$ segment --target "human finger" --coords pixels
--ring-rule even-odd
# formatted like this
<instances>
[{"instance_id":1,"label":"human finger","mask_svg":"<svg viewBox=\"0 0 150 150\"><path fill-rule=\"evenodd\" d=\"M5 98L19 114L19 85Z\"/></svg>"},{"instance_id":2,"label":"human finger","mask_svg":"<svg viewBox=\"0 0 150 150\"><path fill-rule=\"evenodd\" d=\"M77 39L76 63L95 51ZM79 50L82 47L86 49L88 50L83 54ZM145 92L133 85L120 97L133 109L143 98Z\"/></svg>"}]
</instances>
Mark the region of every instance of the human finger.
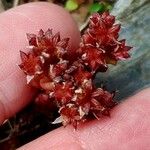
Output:
<instances>
[{"instance_id":1,"label":"human finger","mask_svg":"<svg viewBox=\"0 0 150 150\"><path fill-rule=\"evenodd\" d=\"M26 85L26 81L24 76L22 72L17 65L20 60L19 51L26 47L28 44L26 40L26 33L36 33L40 29L47 30L48 28L52 28L54 33L59 32L61 33L61 37L70 37L70 46L69 44L70 49L76 49L79 43L79 32L77 26L74 21L69 14L62 8L56 5L48 3L41 2L39 3L31 3L23 5L7 11L1 14L0 15L0 46L1 44L0 51L0 61L1 59L0 66L0 124L7 118L13 115L28 103L31 99L34 93L32 89Z\"/></svg>"},{"instance_id":2,"label":"human finger","mask_svg":"<svg viewBox=\"0 0 150 150\"><path fill-rule=\"evenodd\" d=\"M150 88L143 91L130 98L121 104L116 107L111 113L111 117L109 118L105 117L98 120L92 122L86 123L78 128L75 132L72 127L68 127L64 128L62 127L51 132L45 135L18 149L19 150L71 150L100 150L98 149L105 150L113 150L111 149L120 150L127 150L131 149L142 150L148 150L150 146L150 127L149 129L150 121Z\"/></svg>"}]
</instances>

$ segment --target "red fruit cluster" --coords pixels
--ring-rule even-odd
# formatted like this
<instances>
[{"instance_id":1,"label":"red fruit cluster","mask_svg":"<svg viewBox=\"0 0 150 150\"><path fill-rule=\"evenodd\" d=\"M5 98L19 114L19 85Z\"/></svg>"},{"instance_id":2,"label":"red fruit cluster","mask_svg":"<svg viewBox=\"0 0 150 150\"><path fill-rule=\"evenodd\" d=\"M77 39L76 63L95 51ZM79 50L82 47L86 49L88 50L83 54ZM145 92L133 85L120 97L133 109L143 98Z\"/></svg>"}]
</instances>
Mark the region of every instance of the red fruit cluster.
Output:
<instances>
[{"instance_id":1,"label":"red fruit cluster","mask_svg":"<svg viewBox=\"0 0 150 150\"><path fill-rule=\"evenodd\" d=\"M78 50L71 54L68 48L68 38L61 39L59 33L53 34L51 29L49 29L45 32L42 30L39 31L38 35L32 34L26 34L29 42L29 53L20 52L22 62L19 66L24 72L27 76L27 83L41 90L36 99L44 102L45 103L51 101L59 108L60 117L55 120L54 123L62 122L65 127L68 124L72 124L76 128L78 123L82 122L86 120L92 116L98 118L102 115L109 115L109 110L116 104L113 100L114 94L107 91L102 88L96 88L93 82L96 73L99 71L103 72L108 68L107 63L115 64L119 60L128 58L129 56L128 51L132 48L125 45L125 40L118 40L118 33L120 29L120 25L114 25L115 20L114 16L112 16L107 12L101 14L95 14L91 17L89 22L89 26L82 37L82 41Z\"/></svg>"}]
</instances>

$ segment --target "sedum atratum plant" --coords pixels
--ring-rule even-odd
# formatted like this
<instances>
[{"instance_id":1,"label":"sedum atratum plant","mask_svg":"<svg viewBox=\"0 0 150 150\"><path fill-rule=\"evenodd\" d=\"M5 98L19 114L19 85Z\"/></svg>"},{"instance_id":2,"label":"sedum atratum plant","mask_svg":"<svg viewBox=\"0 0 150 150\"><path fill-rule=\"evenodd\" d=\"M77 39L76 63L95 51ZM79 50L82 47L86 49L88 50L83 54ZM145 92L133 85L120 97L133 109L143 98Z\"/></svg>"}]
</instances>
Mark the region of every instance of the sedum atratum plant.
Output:
<instances>
[{"instance_id":1,"label":"sedum atratum plant","mask_svg":"<svg viewBox=\"0 0 150 150\"><path fill-rule=\"evenodd\" d=\"M78 49L72 52L68 48L69 37L61 40L60 33L53 34L52 29L48 29L45 33L42 29L38 33L38 35L32 34L27 34L27 36L29 43L30 50L27 54L20 50L20 54L22 62L19 66L23 71L26 75L28 84L36 88L40 91L36 99L42 101L47 102L52 101L58 109L60 117L56 119L53 123L61 122L65 126L71 124L76 128L79 123L86 120L92 116L98 118L102 115L109 115L109 111L117 104L114 100L114 92L110 92L105 89L101 87L97 88L94 84L93 80L98 72L105 72L108 68L108 64L116 65L118 61L126 59L130 57L129 53L128 53L131 48L132 47L126 46L125 39L119 39L120 24L115 24L115 17L106 12L102 14L95 13L91 16L89 22L88 26L81 38L81 42Z\"/></svg>"}]
</instances>

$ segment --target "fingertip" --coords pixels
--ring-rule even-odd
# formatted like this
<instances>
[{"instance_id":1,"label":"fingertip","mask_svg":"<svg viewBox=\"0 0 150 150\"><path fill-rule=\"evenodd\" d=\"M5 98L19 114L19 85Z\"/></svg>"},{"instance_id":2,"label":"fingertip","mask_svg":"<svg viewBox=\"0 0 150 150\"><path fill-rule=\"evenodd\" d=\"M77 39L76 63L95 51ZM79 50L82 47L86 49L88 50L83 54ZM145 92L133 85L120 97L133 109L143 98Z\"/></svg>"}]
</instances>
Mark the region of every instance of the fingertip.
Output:
<instances>
[{"instance_id":1,"label":"fingertip","mask_svg":"<svg viewBox=\"0 0 150 150\"><path fill-rule=\"evenodd\" d=\"M62 149L68 150L70 149L68 145L72 145L78 149L97 150L102 149L106 149L108 150L113 148L117 150L122 149L130 149L132 146L132 149L140 149L138 148L146 149L150 146L149 142L149 138L147 138L150 134L149 126L150 120L149 114L150 112L149 108L150 104L149 98L150 96L150 89L146 89L129 98L121 104L116 107L111 113L112 114L110 118L102 118L98 121L99 120L92 121L80 127L75 131L74 131L72 127L68 126L65 128L60 128L53 131L20 148L20 150L32 149L36 149L37 144L38 146L38 150L49 149L53 148L58 149L62 146Z\"/></svg>"},{"instance_id":2,"label":"fingertip","mask_svg":"<svg viewBox=\"0 0 150 150\"><path fill-rule=\"evenodd\" d=\"M20 62L19 50L25 51L25 48L28 44L26 38L26 33L33 33L37 34L39 29L47 30L48 28L52 28L54 33L59 31L62 38L66 37L70 38L69 48L74 50L79 46L80 36L78 28L75 22L72 18L69 13L62 8L56 5L44 2L37 2L35 3L31 3L19 6L9 10L1 14L0 15L0 36L1 46L0 57L1 63L0 72L0 87L1 93L6 96L5 98L0 95L1 101L5 110L6 115L3 117L4 110L1 106L0 115L0 119L3 120L17 112L28 103L31 101L31 98L34 93L29 86L26 85L25 78L23 74L20 70L17 64Z\"/></svg>"},{"instance_id":3,"label":"fingertip","mask_svg":"<svg viewBox=\"0 0 150 150\"><path fill-rule=\"evenodd\" d=\"M70 39L70 49L74 49L78 48L78 45L80 41L80 33L77 24L68 12L61 7L57 5L51 3L45 2L32 2L34 3L30 3L19 6L9 10L1 14L0 15L1 25L5 24L5 28L11 28L11 30L16 32L20 32L19 36L25 38L25 34L28 33L37 33L37 31L41 29L46 30L49 28L52 28L54 33L59 32L60 32L62 37L69 37ZM22 45L22 42L18 44Z\"/></svg>"}]
</instances>

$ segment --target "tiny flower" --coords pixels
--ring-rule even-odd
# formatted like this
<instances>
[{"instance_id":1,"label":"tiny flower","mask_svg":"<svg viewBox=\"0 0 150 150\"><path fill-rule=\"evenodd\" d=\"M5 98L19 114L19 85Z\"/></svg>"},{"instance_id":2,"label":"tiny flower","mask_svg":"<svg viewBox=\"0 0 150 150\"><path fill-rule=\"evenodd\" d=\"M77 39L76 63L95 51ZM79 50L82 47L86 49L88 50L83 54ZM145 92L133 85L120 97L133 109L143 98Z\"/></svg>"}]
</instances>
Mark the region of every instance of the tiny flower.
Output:
<instances>
[{"instance_id":1,"label":"tiny flower","mask_svg":"<svg viewBox=\"0 0 150 150\"><path fill-rule=\"evenodd\" d=\"M91 71L95 72L96 71L101 68L103 68L103 70L106 70L107 69L107 65L105 61L103 52L102 50L97 48L94 46L87 46L83 47L83 49L85 57L83 58L82 58L86 66L90 67Z\"/></svg>"},{"instance_id":2,"label":"tiny flower","mask_svg":"<svg viewBox=\"0 0 150 150\"><path fill-rule=\"evenodd\" d=\"M93 36L97 42L98 43L102 45L106 45L105 44L110 42L114 40L115 39L117 39L119 35L118 33L120 29L120 25L118 24L113 25L114 21L113 16L110 15L110 17L109 16L108 17L109 13L107 13L107 17L104 17L105 15L105 14L103 15L99 14L95 14L90 18L91 20L89 24L89 30L88 28L87 33ZM109 19L107 18L112 18L113 19L105 20L107 19L105 18ZM112 23L109 22L112 21Z\"/></svg>"},{"instance_id":3,"label":"tiny flower","mask_svg":"<svg viewBox=\"0 0 150 150\"><path fill-rule=\"evenodd\" d=\"M70 102L73 96L74 92L72 83L66 82L62 82L64 83L60 83L56 84L54 91L54 96L57 102L57 103L62 105L67 103Z\"/></svg>"},{"instance_id":4,"label":"tiny flower","mask_svg":"<svg viewBox=\"0 0 150 150\"><path fill-rule=\"evenodd\" d=\"M37 55L43 55L45 57L49 58L49 61L52 63L59 59L59 58L64 57L62 56L66 53L69 40L69 38L60 39L60 34L59 32L54 35L53 34L51 29L49 29L45 32L42 30L39 31L38 35L31 34L27 34L27 38L29 42L29 45L32 46L33 46L33 50L36 56Z\"/></svg>"},{"instance_id":5,"label":"tiny flower","mask_svg":"<svg viewBox=\"0 0 150 150\"><path fill-rule=\"evenodd\" d=\"M40 58L41 57L37 57L32 53L27 54L21 51L20 50L20 54L22 62L19 66L25 73L29 75L40 74L42 73L42 62Z\"/></svg>"},{"instance_id":6,"label":"tiny flower","mask_svg":"<svg viewBox=\"0 0 150 150\"><path fill-rule=\"evenodd\" d=\"M80 119L80 115L78 109L75 105L71 104L66 106L64 108L63 106L60 110L60 113L63 119L63 122L62 122L64 126L69 125L67 124L72 124L74 127L76 129L78 122Z\"/></svg>"},{"instance_id":7,"label":"tiny flower","mask_svg":"<svg viewBox=\"0 0 150 150\"><path fill-rule=\"evenodd\" d=\"M92 75L91 73L83 69L84 68L80 66L75 72L74 74L74 78L75 82L79 85L83 84L84 80L88 80L91 79Z\"/></svg>"},{"instance_id":8,"label":"tiny flower","mask_svg":"<svg viewBox=\"0 0 150 150\"><path fill-rule=\"evenodd\" d=\"M133 47L127 46L125 44L125 40L121 40L120 42L119 40L120 44L118 44L114 50L114 53L113 54L116 60L122 60L126 59L130 57L129 52L129 50Z\"/></svg>"},{"instance_id":9,"label":"tiny flower","mask_svg":"<svg viewBox=\"0 0 150 150\"><path fill-rule=\"evenodd\" d=\"M31 34L27 33L26 35L27 37L28 43L29 41L29 46L37 46L37 42L36 35L35 34Z\"/></svg>"},{"instance_id":10,"label":"tiny flower","mask_svg":"<svg viewBox=\"0 0 150 150\"><path fill-rule=\"evenodd\" d=\"M56 65L50 65L50 67L49 74L51 78L55 78L55 77L63 75L68 66L68 61L64 60L60 60Z\"/></svg>"},{"instance_id":11,"label":"tiny flower","mask_svg":"<svg viewBox=\"0 0 150 150\"><path fill-rule=\"evenodd\" d=\"M107 91L102 89L103 88L97 88L92 94L92 98L94 98L98 100L101 104L103 106L107 108L109 108L113 107L116 103L113 101L114 93L111 93Z\"/></svg>"},{"instance_id":12,"label":"tiny flower","mask_svg":"<svg viewBox=\"0 0 150 150\"><path fill-rule=\"evenodd\" d=\"M112 26L115 22L115 17L114 16L109 14L109 12L105 12L101 14L101 16L103 20L107 26L108 27L112 27Z\"/></svg>"}]
</instances>

